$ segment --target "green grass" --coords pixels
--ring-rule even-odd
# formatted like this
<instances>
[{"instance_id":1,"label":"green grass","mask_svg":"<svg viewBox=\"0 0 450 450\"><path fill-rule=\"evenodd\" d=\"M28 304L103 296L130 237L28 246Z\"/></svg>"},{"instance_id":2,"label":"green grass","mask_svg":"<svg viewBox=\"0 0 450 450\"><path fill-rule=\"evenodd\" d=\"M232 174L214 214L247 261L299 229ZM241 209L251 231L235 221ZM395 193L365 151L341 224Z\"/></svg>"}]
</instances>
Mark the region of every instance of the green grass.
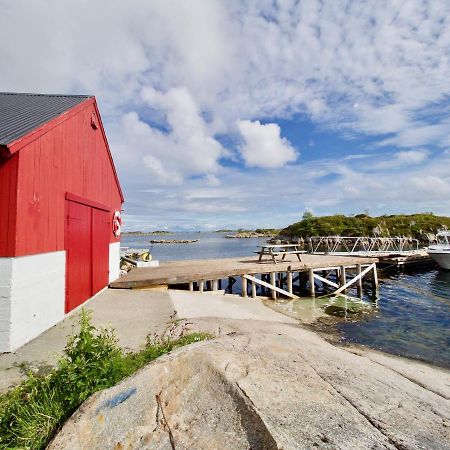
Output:
<instances>
[{"instance_id":1,"label":"green grass","mask_svg":"<svg viewBox=\"0 0 450 450\"><path fill-rule=\"evenodd\" d=\"M332 236L330 235L351 236L374 236L375 229L383 237L406 236L426 241L426 233L435 233L440 229L447 227L450 228L450 217L440 216L436 216L432 213L428 213L405 215L395 215L372 217L366 214L359 214L355 216L336 215L330 216L314 217L311 213L306 213L301 221L293 224L282 230L280 234L284 236L291 237Z\"/></svg>"},{"instance_id":2,"label":"green grass","mask_svg":"<svg viewBox=\"0 0 450 450\"><path fill-rule=\"evenodd\" d=\"M146 345L140 352L126 353L119 347L112 329L98 329L91 324L91 313L82 310L79 321L80 329L79 333L70 337L58 365L49 375L42 377L29 373L28 378L15 388L0 396L0 449L43 449L63 424L83 402L95 392L113 386L151 361L162 355L182 346L210 338L208 333L186 333L184 327L177 333L177 323L173 320L172 325L162 337L148 336Z\"/></svg>"}]
</instances>

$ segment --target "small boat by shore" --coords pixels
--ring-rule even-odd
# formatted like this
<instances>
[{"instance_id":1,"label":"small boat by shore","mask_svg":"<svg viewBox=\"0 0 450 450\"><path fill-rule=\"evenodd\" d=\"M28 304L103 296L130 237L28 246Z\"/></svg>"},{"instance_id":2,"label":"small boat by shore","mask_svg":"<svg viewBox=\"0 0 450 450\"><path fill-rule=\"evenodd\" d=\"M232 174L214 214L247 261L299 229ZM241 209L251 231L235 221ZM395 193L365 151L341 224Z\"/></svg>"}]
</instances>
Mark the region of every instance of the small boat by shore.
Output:
<instances>
[{"instance_id":1,"label":"small boat by shore","mask_svg":"<svg viewBox=\"0 0 450 450\"><path fill-rule=\"evenodd\" d=\"M439 243L428 247L427 252L440 267L447 270L450 270L450 231L444 231L437 233L436 237L438 242Z\"/></svg>"}]
</instances>

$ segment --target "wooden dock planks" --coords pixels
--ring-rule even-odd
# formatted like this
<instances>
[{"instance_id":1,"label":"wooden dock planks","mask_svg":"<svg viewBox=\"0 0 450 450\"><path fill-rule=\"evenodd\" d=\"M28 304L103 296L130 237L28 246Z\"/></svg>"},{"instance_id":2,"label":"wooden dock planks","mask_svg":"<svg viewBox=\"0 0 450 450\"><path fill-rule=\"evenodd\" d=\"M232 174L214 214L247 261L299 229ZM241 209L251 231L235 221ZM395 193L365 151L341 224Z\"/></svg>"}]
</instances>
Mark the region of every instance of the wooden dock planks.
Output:
<instances>
[{"instance_id":1,"label":"wooden dock planks","mask_svg":"<svg viewBox=\"0 0 450 450\"><path fill-rule=\"evenodd\" d=\"M189 260L161 263L159 267L145 268L136 268L112 283L109 287L126 289L143 288L158 285L165 285L187 283L203 280L214 280L223 279L234 276L261 274L280 272L294 272L307 271L311 269L338 267L343 265L347 267L361 264L365 265L378 262L378 258L349 256L345 255L318 255L304 254L300 263L294 255L276 264L271 261L258 262L258 258L250 257L198 260Z\"/></svg>"}]
</instances>

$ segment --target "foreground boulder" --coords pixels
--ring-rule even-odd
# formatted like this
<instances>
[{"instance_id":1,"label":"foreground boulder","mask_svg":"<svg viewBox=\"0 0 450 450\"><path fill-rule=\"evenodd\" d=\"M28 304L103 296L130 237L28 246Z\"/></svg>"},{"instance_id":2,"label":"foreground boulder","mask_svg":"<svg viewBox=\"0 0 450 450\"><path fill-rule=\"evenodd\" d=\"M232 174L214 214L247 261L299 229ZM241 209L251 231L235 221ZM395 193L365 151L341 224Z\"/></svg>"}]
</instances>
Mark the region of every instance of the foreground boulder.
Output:
<instances>
[{"instance_id":1,"label":"foreground boulder","mask_svg":"<svg viewBox=\"0 0 450 450\"><path fill-rule=\"evenodd\" d=\"M308 449L315 448L338 449L450 449L450 415L449 406L450 378L447 371L390 356L361 351L355 352L334 346L312 332L292 325L235 320L236 333L184 348L159 359L113 388L97 393L82 405L50 445L49 449L233 449Z\"/></svg>"}]
</instances>

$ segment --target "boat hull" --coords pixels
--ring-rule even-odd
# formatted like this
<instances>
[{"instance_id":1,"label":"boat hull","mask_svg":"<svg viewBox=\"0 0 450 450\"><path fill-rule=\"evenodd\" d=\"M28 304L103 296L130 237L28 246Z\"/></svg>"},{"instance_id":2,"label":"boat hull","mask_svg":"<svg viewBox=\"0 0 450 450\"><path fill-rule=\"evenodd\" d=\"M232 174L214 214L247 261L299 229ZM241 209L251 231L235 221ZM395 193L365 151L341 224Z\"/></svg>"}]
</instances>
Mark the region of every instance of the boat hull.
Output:
<instances>
[{"instance_id":1,"label":"boat hull","mask_svg":"<svg viewBox=\"0 0 450 450\"><path fill-rule=\"evenodd\" d=\"M439 266L444 269L449 270L450 270L450 252L438 252L428 251L428 253Z\"/></svg>"}]
</instances>

